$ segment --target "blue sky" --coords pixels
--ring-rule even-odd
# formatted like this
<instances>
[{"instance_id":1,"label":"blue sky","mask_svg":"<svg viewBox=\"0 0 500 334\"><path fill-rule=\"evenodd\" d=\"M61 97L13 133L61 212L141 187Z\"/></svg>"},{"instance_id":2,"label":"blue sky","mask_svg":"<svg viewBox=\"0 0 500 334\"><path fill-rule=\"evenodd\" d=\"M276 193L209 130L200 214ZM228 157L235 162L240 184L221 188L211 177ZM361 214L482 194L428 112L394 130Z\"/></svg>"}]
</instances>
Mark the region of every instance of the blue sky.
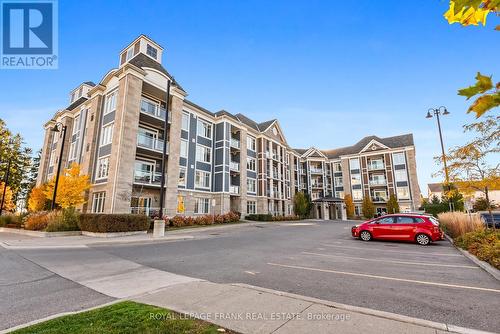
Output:
<instances>
[{"instance_id":1,"label":"blue sky","mask_svg":"<svg viewBox=\"0 0 500 334\"><path fill-rule=\"evenodd\" d=\"M241 112L258 121L278 118L290 145L296 148L313 146L324 149L350 145L367 135L389 136L412 132L415 137L419 178L423 193L437 167L431 158L440 152L435 121L424 119L428 107L446 105L451 113L443 122L446 147L457 145L466 140L460 127L475 118L465 113L468 103L456 94L457 89L472 83L477 71L499 78L500 63L494 60L500 53L499 33L492 30L498 19L490 15L487 27L464 27L448 24L442 17L448 2L439 0L417 1L289 1L110 1L60 1L59 6L59 69L51 71L0 71L0 117L6 120L9 128L23 135L28 145L38 150L43 138L42 125L57 110L68 105L68 92L85 80L99 81L109 69L118 66L118 52L141 33L147 34L164 47L163 64L189 93L189 99L213 111L224 109L234 113Z\"/></svg>"}]
</instances>

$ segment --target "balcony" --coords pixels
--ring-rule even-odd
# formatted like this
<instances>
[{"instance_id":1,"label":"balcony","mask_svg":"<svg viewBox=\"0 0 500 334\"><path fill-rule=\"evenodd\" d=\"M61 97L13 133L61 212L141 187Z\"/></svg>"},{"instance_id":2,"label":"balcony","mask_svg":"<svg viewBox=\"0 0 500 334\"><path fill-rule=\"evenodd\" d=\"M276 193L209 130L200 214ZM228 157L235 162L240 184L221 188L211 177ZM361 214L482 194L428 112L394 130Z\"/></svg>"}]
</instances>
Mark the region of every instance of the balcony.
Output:
<instances>
[{"instance_id":1,"label":"balcony","mask_svg":"<svg viewBox=\"0 0 500 334\"><path fill-rule=\"evenodd\" d=\"M233 171L239 172L240 166L240 164L238 162L230 161L230 170Z\"/></svg>"},{"instance_id":2,"label":"balcony","mask_svg":"<svg viewBox=\"0 0 500 334\"><path fill-rule=\"evenodd\" d=\"M166 112L165 108L160 107L159 105L149 101L145 100L141 100L141 104L140 109L141 113L151 116L152 116L163 121L165 118ZM168 122L171 123L171 113L169 113L168 116Z\"/></svg>"},{"instance_id":3,"label":"balcony","mask_svg":"<svg viewBox=\"0 0 500 334\"><path fill-rule=\"evenodd\" d=\"M314 188L323 188L323 183L318 182L314 182L310 185Z\"/></svg>"},{"instance_id":4,"label":"balcony","mask_svg":"<svg viewBox=\"0 0 500 334\"><path fill-rule=\"evenodd\" d=\"M137 146L143 148L147 149L161 153L163 152L163 148L164 142L162 139L159 139L139 133L138 135L137 133ZM169 144L167 141L167 154L169 149Z\"/></svg>"},{"instance_id":5,"label":"balcony","mask_svg":"<svg viewBox=\"0 0 500 334\"><path fill-rule=\"evenodd\" d=\"M383 161L379 160L375 160L373 161L369 161L367 167L369 171L380 170L386 169L385 168Z\"/></svg>"},{"instance_id":6,"label":"balcony","mask_svg":"<svg viewBox=\"0 0 500 334\"><path fill-rule=\"evenodd\" d=\"M381 195L377 196L372 196L372 201L375 202L387 202L387 195L383 196L384 195Z\"/></svg>"},{"instance_id":7,"label":"balcony","mask_svg":"<svg viewBox=\"0 0 500 334\"><path fill-rule=\"evenodd\" d=\"M159 172L153 172L137 170L134 170L134 183L136 184L147 185L160 186L161 182L161 173ZM166 175L165 173L165 177L166 179ZM166 180L165 183L166 185Z\"/></svg>"},{"instance_id":8,"label":"balcony","mask_svg":"<svg viewBox=\"0 0 500 334\"><path fill-rule=\"evenodd\" d=\"M230 141L230 146L231 148L240 149L240 142L239 140L235 138L231 138Z\"/></svg>"},{"instance_id":9,"label":"balcony","mask_svg":"<svg viewBox=\"0 0 500 334\"><path fill-rule=\"evenodd\" d=\"M321 168L315 167L311 167L310 170L311 173L319 174L323 174L323 169Z\"/></svg>"},{"instance_id":10,"label":"balcony","mask_svg":"<svg viewBox=\"0 0 500 334\"><path fill-rule=\"evenodd\" d=\"M229 190L230 194L234 194L239 195L240 193L240 187L235 185L230 185L230 186Z\"/></svg>"},{"instance_id":11,"label":"balcony","mask_svg":"<svg viewBox=\"0 0 500 334\"><path fill-rule=\"evenodd\" d=\"M386 185L386 181L385 178L383 179L370 179L369 181L369 185L372 186L384 186Z\"/></svg>"}]
</instances>

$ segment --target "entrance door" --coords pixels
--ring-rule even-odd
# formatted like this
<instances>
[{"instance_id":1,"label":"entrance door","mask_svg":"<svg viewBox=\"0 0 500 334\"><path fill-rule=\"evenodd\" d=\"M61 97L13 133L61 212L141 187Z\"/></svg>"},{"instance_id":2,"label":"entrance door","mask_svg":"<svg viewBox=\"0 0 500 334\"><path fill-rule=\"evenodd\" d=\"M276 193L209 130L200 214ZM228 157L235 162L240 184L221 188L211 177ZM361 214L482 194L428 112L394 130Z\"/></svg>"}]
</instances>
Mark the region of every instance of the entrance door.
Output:
<instances>
[{"instance_id":1,"label":"entrance door","mask_svg":"<svg viewBox=\"0 0 500 334\"><path fill-rule=\"evenodd\" d=\"M318 219L322 219L321 210L321 205L317 205L316 208L317 206L317 211Z\"/></svg>"}]
</instances>

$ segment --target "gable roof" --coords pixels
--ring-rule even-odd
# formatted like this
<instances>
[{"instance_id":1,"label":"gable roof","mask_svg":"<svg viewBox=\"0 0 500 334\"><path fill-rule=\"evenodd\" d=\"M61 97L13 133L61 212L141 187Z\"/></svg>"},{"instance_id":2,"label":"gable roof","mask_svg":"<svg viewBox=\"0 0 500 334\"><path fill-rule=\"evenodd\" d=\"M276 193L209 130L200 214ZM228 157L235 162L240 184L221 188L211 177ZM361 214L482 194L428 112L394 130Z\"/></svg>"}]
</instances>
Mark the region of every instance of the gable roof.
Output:
<instances>
[{"instance_id":1,"label":"gable roof","mask_svg":"<svg viewBox=\"0 0 500 334\"><path fill-rule=\"evenodd\" d=\"M180 85L170 73L159 63L155 61L146 55L142 53L138 53L138 54L133 57L133 58L129 60L129 63L142 69L146 67L154 69L168 76L172 81L172 85L180 89L185 92L183 88Z\"/></svg>"},{"instance_id":2,"label":"gable roof","mask_svg":"<svg viewBox=\"0 0 500 334\"><path fill-rule=\"evenodd\" d=\"M277 121L276 119L271 119L273 120L266 121L258 124L258 126L261 132L263 132L267 130L273 123Z\"/></svg>"},{"instance_id":3,"label":"gable roof","mask_svg":"<svg viewBox=\"0 0 500 334\"><path fill-rule=\"evenodd\" d=\"M87 98L82 96L67 107L65 109L70 111L74 109L84 102L87 101Z\"/></svg>"}]
</instances>

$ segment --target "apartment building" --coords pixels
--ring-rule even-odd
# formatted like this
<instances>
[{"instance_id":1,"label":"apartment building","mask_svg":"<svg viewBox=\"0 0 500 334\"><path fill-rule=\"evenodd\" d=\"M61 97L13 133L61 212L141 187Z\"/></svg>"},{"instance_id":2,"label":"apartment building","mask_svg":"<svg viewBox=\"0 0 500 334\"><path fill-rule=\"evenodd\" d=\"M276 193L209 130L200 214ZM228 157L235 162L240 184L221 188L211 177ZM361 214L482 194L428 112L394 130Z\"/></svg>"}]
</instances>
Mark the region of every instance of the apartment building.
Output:
<instances>
[{"instance_id":1,"label":"apartment building","mask_svg":"<svg viewBox=\"0 0 500 334\"><path fill-rule=\"evenodd\" d=\"M85 194L87 202L79 208L82 212L127 213L142 213L156 216L160 207L160 181L165 175L165 215L172 216L178 214L190 215L223 213L232 210L247 214L254 213L289 214L293 212L292 199L296 191L307 191L318 204L318 210L314 213L319 217L345 217L342 199L345 193L352 193L358 209L363 196L370 196L376 199L377 208L383 211L388 195L396 193L403 209L414 210L421 196L416 176L415 150L411 134L389 138L367 137L353 146L334 150L294 149L289 146L277 119L258 123L243 115L225 111L211 112L187 99L187 93L162 65L163 48L145 35L141 35L119 53L119 66L109 71L98 84L88 81L70 91L69 106L57 112L45 125L45 136L37 184L45 183L55 175L59 158L64 168L75 162L80 165L82 173L89 175L92 188ZM63 147L62 133L53 131L57 123L67 128ZM163 147L166 142L166 164L162 167Z\"/></svg>"}]
</instances>

